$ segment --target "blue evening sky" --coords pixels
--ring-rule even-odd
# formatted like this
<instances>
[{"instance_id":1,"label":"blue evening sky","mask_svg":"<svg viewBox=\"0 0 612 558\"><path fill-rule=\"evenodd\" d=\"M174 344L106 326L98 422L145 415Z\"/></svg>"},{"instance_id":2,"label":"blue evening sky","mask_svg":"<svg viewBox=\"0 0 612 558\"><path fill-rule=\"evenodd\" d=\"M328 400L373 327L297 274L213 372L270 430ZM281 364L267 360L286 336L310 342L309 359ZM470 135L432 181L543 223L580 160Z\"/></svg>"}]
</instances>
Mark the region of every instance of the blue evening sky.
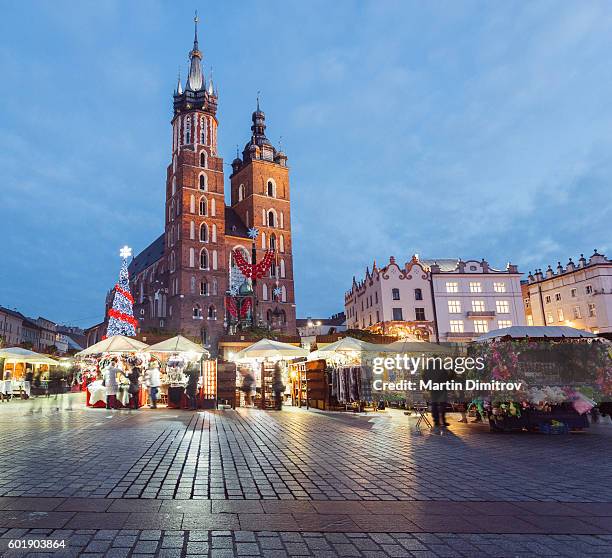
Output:
<instances>
[{"instance_id":1,"label":"blue evening sky","mask_svg":"<svg viewBox=\"0 0 612 558\"><path fill-rule=\"evenodd\" d=\"M220 152L228 164L247 140L256 93L260 89L270 139L277 144L281 135L291 168L295 276L298 316L326 316L343 308L343 294L374 260L385 263L391 254L403 263L415 252L425 257L485 258L498 267L511 260L524 272L598 249L612 256L612 6L611 2L509 1L297 1L171 2L105 1L3 2L0 23L0 303L28 314L87 327L102 319L105 292L116 282L120 262L117 251L126 242L139 252L162 231L165 171L171 151L171 97L179 64L184 76L193 33L193 9L201 12L200 45L220 91Z\"/></svg>"}]
</instances>

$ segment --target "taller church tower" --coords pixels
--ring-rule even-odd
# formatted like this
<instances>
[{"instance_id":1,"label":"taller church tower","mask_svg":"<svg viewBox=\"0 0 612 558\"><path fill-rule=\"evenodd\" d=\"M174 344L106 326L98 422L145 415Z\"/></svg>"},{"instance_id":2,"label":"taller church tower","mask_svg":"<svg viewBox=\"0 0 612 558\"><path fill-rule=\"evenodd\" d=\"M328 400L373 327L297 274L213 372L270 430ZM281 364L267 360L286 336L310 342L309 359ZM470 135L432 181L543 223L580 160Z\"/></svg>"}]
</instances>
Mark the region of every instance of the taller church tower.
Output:
<instances>
[{"instance_id":1,"label":"taller church tower","mask_svg":"<svg viewBox=\"0 0 612 558\"><path fill-rule=\"evenodd\" d=\"M177 88L174 94L172 128L172 161L167 170L166 193L165 252L168 269L168 327L199 338L207 345L214 344L223 333L224 309L224 294L227 288L224 242L225 217L223 161L217 150L217 135L218 121L216 115L218 99L211 77L207 80L202 70L202 54L199 49L197 30L198 19L196 15L193 49L189 52L190 66L184 91L179 77Z\"/></svg>"}]
</instances>

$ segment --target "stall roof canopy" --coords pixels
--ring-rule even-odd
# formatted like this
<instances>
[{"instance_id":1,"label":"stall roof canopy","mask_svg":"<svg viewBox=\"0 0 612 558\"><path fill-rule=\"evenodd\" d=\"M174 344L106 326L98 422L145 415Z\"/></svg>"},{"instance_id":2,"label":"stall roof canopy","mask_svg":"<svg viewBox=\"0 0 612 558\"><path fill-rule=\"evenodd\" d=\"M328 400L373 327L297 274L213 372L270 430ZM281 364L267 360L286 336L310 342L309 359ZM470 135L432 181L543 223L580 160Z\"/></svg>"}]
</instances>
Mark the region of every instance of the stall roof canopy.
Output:
<instances>
[{"instance_id":1,"label":"stall roof canopy","mask_svg":"<svg viewBox=\"0 0 612 558\"><path fill-rule=\"evenodd\" d=\"M103 353L114 353L135 352L139 352L147 348L148 345L132 338L120 335L115 335L101 341L77 353L76 356L80 356Z\"/></svg>"},{"instance_id":2,"label":"stall roof canopy","mask_svg":"<svg viewBox=\"0 0 612 558\"><path fill-rule=\"evenodd\" d=\"M308 356L308 350L290 344L268 339L262 339L237 353L234 357L235 361L250 358L283 357L294 358Z\"/></svg>"},{"instance_id":3,"label":"stall roof canopy","mask_svg":"<svg viewBox=\"0 0 612 558\"><path fill-rule=\"evenodd\" d=\"M517 338L597 338L595 334L567 326L514 326L506 328L493 330L479 337L476 341L485 341L493 339L498 339L506 337Z\"/></svg>"},{"instance_id":4,"label":"stall roof canopy","mask_svg":"<svg viewBox=\"0 0 612 558\"><path fill-rule=\"evenodd\" d=\"M209 352L201 346L180 335L179 335L152 345L148 347L147 352L171 353L190 352L202 354L209 356Z\"/></svg>"},{"instance_id":5,"label":"stall roof canopy","mask_svg":"<svg viewBox=\"0 0 612 558\"><path fill-rule=\"evenodd\" d=\"M13 362L21 362L33 364L59 365L59 362L44 355L19 347L10 348L0 349L0 357Z\"/></svg>"}]
</instances>

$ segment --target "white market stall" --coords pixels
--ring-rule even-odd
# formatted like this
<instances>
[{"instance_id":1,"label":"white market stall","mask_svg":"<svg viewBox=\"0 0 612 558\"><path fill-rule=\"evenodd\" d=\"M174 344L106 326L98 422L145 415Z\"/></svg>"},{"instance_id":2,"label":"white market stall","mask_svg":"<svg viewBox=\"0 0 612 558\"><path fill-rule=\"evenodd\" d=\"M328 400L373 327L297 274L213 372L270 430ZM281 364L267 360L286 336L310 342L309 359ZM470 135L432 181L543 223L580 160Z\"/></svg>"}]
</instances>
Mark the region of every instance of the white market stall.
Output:
<instances>
[{"instance_id":1,"label":"white market stall","mask_svg":"<svg viewBox=\"0 0 612 558\"><path fill-rule=\"evenodd\" d=\"M216 374L216 361L209 360L210 354L202 345L195 343L182 335L178 335L150 346L145 350L150 354L159 356L162 367L160 395L162 403L166 402L169 408L187 408L189 403L186 393L186 389L191 369L196 370L197 376L196 393L197 407L204 408L214 408L216 404L217 381Z\"/></svg>"},{"instance_id":2,"label":"white market stall","mask_svg":"<svg viewBox=\"0 0 612 558\"><path fill-rule=\"evenodd\" d=\"M4 359L4 365L2 375L2 380L0 380L0 395L2 399L9 398L17 391L22 392L29 397L31 392L32 383L35 382L39 385L48 381L49 372L51 367L59 366L59 362L45 355L26 349L19 347L8 348L0 349L0 359Z\"/></svg>"},{"instance_id":3,"label":"white market stall","mask_svg":"<svg viewBox=\"0 0 612 558\"><path fill-rule=\"evenodd\" d=\"M245 395L245 401L248 406L254 398L261 408L272 408L273 377L280 374L285 386L288 386L288 371L287 366L288 362L299 358L304 359L310 354L306 349L287 343L269 339L262 339L235 354L232 359L237 365L238 379L242 385L241 389Z\"/></svg>"},{"instance_id":4,"label":"white market stall","mask_svg":"<svg viewBox=\"0 0 612 558\"><path fill-rule=\"evenodd\" d=\"M121 335L116 335L107 338L75 354L80 377L78 379L82 389L86 391L86 405L98 408L106 407L107 396L102 377L102 371L109 364L112 357L116 357L118 361L118 368L123 372L118 379L117 403L122 407L128 407L130 399L128 374L132 367L137 367L144 372L150 360L149 354L145 351L148 345L135 339ZM138 406L146 405L146 391L143 385L138 392Z\"/></svg>"}]
</instances>

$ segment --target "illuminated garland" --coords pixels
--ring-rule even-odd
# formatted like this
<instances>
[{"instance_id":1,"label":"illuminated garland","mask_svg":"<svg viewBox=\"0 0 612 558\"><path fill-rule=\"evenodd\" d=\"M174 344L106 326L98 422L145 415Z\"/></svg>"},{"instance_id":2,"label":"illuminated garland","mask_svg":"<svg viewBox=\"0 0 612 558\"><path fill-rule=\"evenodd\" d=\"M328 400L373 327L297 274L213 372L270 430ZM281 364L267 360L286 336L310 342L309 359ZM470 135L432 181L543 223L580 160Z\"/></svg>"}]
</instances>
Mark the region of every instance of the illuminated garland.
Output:
<instances>
[{"instance_id":1,"label":"illuminated garland","mask_svg":"<svg viewBox=\"0 0 612 558\"><path fill-rule=\"evenodd\" d=\"M236 250L234 253L234 260L237 266L244 277L254 279L263 278L274 261L274 257L275 253L274 250L267 250L262 261L256 264L250 264L245 260L240 251Z\"/></svg>"},{"instance_id":2,"label":"illuminated garland","mask_svg":"<svg viewBox=\"0 0 612 558\"><path fill-rule=\"evenodd\" d=\"M229 313L232 317L237 317L238 313L238 312L235 301L232 297L227 296L226 299L226 307Z\"/></svg>"},{"instance_id":3,"label":"illuminated garland","mask_svg":"<svg viewBox=\"0 0 612 558\"><path fill-rule=\"evenodd\" d=\"M123 257L118 282L115 286L112 307L108 311L108 320L107 337L115 335L135 336L138 323L133 314L133 306L134 300L130 292L129 281L129 275L127 263L127 257Z\"/></svg>"}]
</instances>

